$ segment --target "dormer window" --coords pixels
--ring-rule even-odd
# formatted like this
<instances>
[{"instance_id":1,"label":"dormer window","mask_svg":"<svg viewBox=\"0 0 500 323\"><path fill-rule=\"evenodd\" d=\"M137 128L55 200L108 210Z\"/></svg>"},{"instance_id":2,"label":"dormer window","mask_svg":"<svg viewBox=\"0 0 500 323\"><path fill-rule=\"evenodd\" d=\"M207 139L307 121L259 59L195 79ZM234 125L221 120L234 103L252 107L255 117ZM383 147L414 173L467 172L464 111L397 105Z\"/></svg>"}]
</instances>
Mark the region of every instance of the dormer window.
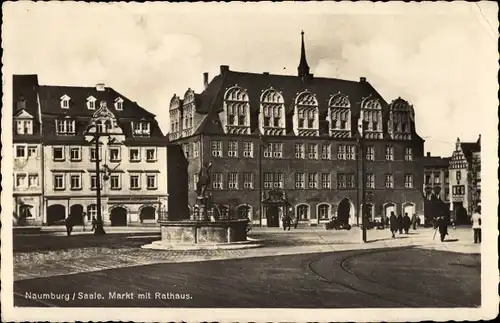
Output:
<instances>
[{"instance_id":1,"label":"dormer window","mask_svg":"<svg viewBox=\"0 0 500 323\"><path fill-rule=\"evenodd\" d=\"M358 121L358 127L360 127L361 123L364 122L365 128L364 130L365 132L364 136L370 139L380 139L383 137L382 130L382 106L379 100L374 98L368 97L362 101L361 106L361 113L360 118Z\"/></svg>"},{"instance_id":2,"label":"dormer window","mask_svg":"<svg viewBox=\"0 0 500 323\"><path fill-rule=\"evenodd\" d=\"M33 116L26 111L22 110L15 115L14 120L14 127L15 134L20 135L32 135L33 133Z\"/></svg>"},{"instance_id":3,"label":"dormer window","mask_svg":"<svg viewBox=\"0 0 500 323\"><path fill-rule=\"evenodd\" d=\"M60 98L61 102L61 108L65 109L69 109L69 105L70 97L65 94L66 95L64 95Z\"/></svg>"},{"instance_id":4,"label":"dormer window","mask_svg":"<svg viewBox=\"0 0 500 323\"><path fill-rule=\"evenodd\" d=\"M124 102L122 98L120 97L116 99L115 100L115 109L118 111L122 111L123 109L123 102Z\"/></svg>"},{"instance_id":5,"label":"dormer window","mask_svg":"<svg viewBox=\"0 0 500 323\"><path fill-rule=\"evenodd\" d=\"M95 98L91 96L88 98L87 99L87 106L88 110L95 110L96 108L96 98Z\"/></svg>"},{"instance_id":6,"label":"dormer window","mask_svg":"<svg viewBox=\"0 0 500 323\"><path fill-rule=\"evenodd\" d=\"M295 101L294 122L294 130L297 135L302 136L315 136L319 134L319 111L318 102L315 95L308 91L304 91L298 95Z\"/></svg>"},{"instance_id":7,"label":"dormer window","mask_svg":"<svg viewBox=\"0 0 500 323\"><path fill-rule=\"evenodd\" d=\"M133 134L135 136L150 136L150 123L141 121L142 122L132 122Z\"/></svg>"},{"instance_id":8,"label":"dormer window","mask_svg":"<svg viewBox=\"0 0 500 323\"><path fill-rule=\"evenodd\" d=\"M282 94L276 90L271 88L264 91L261 96L260 101L260 106L261 106L259 122L260 125L261 133L268 135L285 135L285 113L284 100Z\"/></svg>"},{"instance_id":9,"label":"dormer window","mask_svg":"<svg viewBox=\"0 0 500 323\"><path fill-rule=\"evenodd\" d=\"M56 131L58 135L74 135L75 133L75 120L67 119L60 119L56 120Z\"/></svg>"},{"instance_id":10,"label":"dormer window","mask_svg":"<svg viewBox=\"0 0 500 323\"><path fill-rule=\"evenodd\" d=\"M224 130L228 133L237 134L249 134L250 120L249 116L250 114L249 97L246 90L236 85L236 86L229 88L224 95L224 108L223 115L220 115Z\"/></svg>"}]
</instances>

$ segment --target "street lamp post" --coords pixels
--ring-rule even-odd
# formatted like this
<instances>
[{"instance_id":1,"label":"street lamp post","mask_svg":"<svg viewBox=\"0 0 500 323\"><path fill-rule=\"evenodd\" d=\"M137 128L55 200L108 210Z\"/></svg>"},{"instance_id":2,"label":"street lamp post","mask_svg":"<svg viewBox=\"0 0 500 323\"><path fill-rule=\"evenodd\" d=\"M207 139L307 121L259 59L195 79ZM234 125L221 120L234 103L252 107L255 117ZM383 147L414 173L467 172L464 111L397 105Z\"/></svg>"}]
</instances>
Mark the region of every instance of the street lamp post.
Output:
<instances>
[{"instance_id":1,"label":"street lamp post","mask_svg":"<svg viewBox=\"0 0 500 323\"><path fill-rule=\"evenodd\" d=\"M259 142L259 226L262 227L263 206L262 200L263 198L263 183L262 164L263 144L260 140ZM260 139L262 140L261 136Z\"/></svg>"},{"instance_id":2,"label":"street lamp post","mask_svg":"<svg viewBox=\"0 0 500 323\"><path fill-rule=\"evenodd\" d=\"M359 207L359 191L358 194L358 213L360 209L361 209L361 225L362 241L367 243L367 224L366 211L365 198L366 192L365 185L366 187L365 168L364 143L364 135L366 127L366 122L362 120L361 128L357 135L359 151L360 153L359 155L361 159L361 175L360 173L361 181L360 187L361 193L361 208ZM358 225L359 223L359 215L358 217Z\"/></svg>"},{"instance_id":3,"label":"street lamp post","mask_svg":"<svg viewBox=\"0 0 500 323\"><path fill-rule=\"evenodd\" d=\"M101 208L101 186L100 167L99 140L102 134L98 132L93 135L95 141L96 157L96 197L97 213L96 224L94 234L97 235L102 235L106 234L104 229Z\"/></svg>"}]
</instances>

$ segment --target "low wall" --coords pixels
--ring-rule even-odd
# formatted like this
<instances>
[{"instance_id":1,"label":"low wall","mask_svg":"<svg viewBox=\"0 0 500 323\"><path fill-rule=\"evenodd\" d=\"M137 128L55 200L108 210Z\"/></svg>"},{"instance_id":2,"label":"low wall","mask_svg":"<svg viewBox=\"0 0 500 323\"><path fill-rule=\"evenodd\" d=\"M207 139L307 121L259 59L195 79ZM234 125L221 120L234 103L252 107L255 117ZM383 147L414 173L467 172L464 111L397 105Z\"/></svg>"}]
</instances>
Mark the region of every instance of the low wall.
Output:
<instances>
[{"instance_id":1,"label":"low wall","mask_svg":"<svg viewBox=\"0 0 500 323\"><path fill-rule=\"evenodd\" d=\"M248 220L244 219L239 220L224 220L212 222L208 221L159 221L161 228L161 240L168 243L175 244L203 244L226 243L242 242L247 240L247 231L246 231Z\"/></svg>"}]
</instances>

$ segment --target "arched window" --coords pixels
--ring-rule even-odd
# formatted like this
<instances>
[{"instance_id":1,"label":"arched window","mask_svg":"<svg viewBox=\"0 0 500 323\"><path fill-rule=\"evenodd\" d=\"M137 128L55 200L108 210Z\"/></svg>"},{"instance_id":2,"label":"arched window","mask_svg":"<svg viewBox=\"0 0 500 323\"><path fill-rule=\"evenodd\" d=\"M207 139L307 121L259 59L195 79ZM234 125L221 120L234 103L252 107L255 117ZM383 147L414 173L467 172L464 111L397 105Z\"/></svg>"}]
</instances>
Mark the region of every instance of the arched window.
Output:
<instances>
[{"instance_id":1,"label":"arched window","mask_svg":"<svg viewBox=\"0 0 500 323\"><path fill-rule=\"evenodd\" d=\"M322 204L318 206L318 216L320 220L324 220L329 219L330 211L330 206L327 204Z\"/></svg>"},{"instance_id":2,"label":"arched window","mask_svg":"<svg viewBox=\"0 0 500 323\"><path fill-rule=\"evenodd\" d=\"M348 137L350 133L351 125L351 105L349 100L347 96L340 93L331 96L328 104L329 112L330 134L335 137Z\"/></svg>"},{"instance_id":3,"label":"arched window","mask_svg":"<svg viewBox=\"0 0 500 323\"><path fill-rule=\"evenodd\" d=\"M285 108L283 96L282 97L281 93L272 88L271 88L264 91L261 96L260 103L261 106L260 117L261 132L265 134L272 135L285 135Z\"/></svg>"},{"instance_id":4,"label":"arched window","mask_svg":"<svg viewBox=\"0 0 500 323\"><path fill-rule=\"evenodd\" d=\"M315 95L308 91L304 91L298 95L295 101L294 127L298 135L311 136L318 135L319 131L319 111L318 102Z\"/></svg>"},{"instance_id":5,"label":"arched window","mask_svg":"<svg viewBox=\"0 0 500 323\"><path fill-rule=\"evenodd\" d=\"M383 135L382 134L383 129L382 124L382 106L379 100L375 98L367 97L362 101L361 108L361 114L360 119L358 123L361 125L361 121L365 123L365 137L371 139L381 139Z\"/></svg>"},{"instance_id":6,"label":"arched window","mask_svg":"<svg viewBox=\"0 0 500 323\"><path fill-rule=\"evenodd\" d=\"M388 130L393 139L411 139L412 128L414 124L414 111L412 106L406 101L400 98L398 98L391 103L389 110Z\"/></svg>"},{"instance_id":7,"label":"arched window","mask_svg":"<svg viewBox=\"0 0 500 323\"><path fill-rule=\"evenodd\" d=\"M95 216L97 219L97 205L95 204L89 204L87 208L87 220L91 221Z\"/></svg>"},{"instance_id":8,"label":"arched window","mask_svg":"<svg viewBox=\"0 0 500 323\"><path fill-rule=\"evenodd\" d=\"M249 97L246 90L236 85L236 86L229 88L224 95L224 115L220 118L227 133L240 134L248 134L250 125L250 116Z\"/></svg>"},{"instance_id":9,"label":"arched window","mask_svg":"<svg viewBox=\"0 0 500 323\"><path fill-rule=\"evenodd\" d=\"M297 210L296 215L297 216L299 220L307 220L309 217L309 206L304 204L297 206Z\"/></svg>"}]
</instances>

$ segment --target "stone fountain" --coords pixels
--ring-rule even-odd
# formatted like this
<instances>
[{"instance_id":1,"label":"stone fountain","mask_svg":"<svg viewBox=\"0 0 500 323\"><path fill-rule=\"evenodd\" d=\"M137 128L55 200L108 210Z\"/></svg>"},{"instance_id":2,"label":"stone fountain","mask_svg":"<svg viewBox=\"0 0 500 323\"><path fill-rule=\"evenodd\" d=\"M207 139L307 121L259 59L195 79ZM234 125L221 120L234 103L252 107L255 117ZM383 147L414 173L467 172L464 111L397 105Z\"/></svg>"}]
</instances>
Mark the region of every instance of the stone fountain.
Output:
<instances>
[{"instance_id":1,"label":"stone fountain","mask_svg":"<svg viewBox=\"0 0 500 323\"><path fill-rule=\"evenodd\" d=\"M242 218L222 217L220 212L215 212L216 205L213 200L212 196L207 192L207 188L210 184L211 175L210 171L212 164L208 163L203 165L199 174L199 181L196 189L197 195L197 199L189 218L184 220L169 220L168 213L164 216L160 216L158 222L161 228L161 240L156 241L151 244L143 246L143 248L168 250L171 249L178 249L182 250L191 249L234 249L256 247L261 246L254 240L247 239L247 230L249 226L250 219L246 218Z\"/></svg>"}]
</instances>

